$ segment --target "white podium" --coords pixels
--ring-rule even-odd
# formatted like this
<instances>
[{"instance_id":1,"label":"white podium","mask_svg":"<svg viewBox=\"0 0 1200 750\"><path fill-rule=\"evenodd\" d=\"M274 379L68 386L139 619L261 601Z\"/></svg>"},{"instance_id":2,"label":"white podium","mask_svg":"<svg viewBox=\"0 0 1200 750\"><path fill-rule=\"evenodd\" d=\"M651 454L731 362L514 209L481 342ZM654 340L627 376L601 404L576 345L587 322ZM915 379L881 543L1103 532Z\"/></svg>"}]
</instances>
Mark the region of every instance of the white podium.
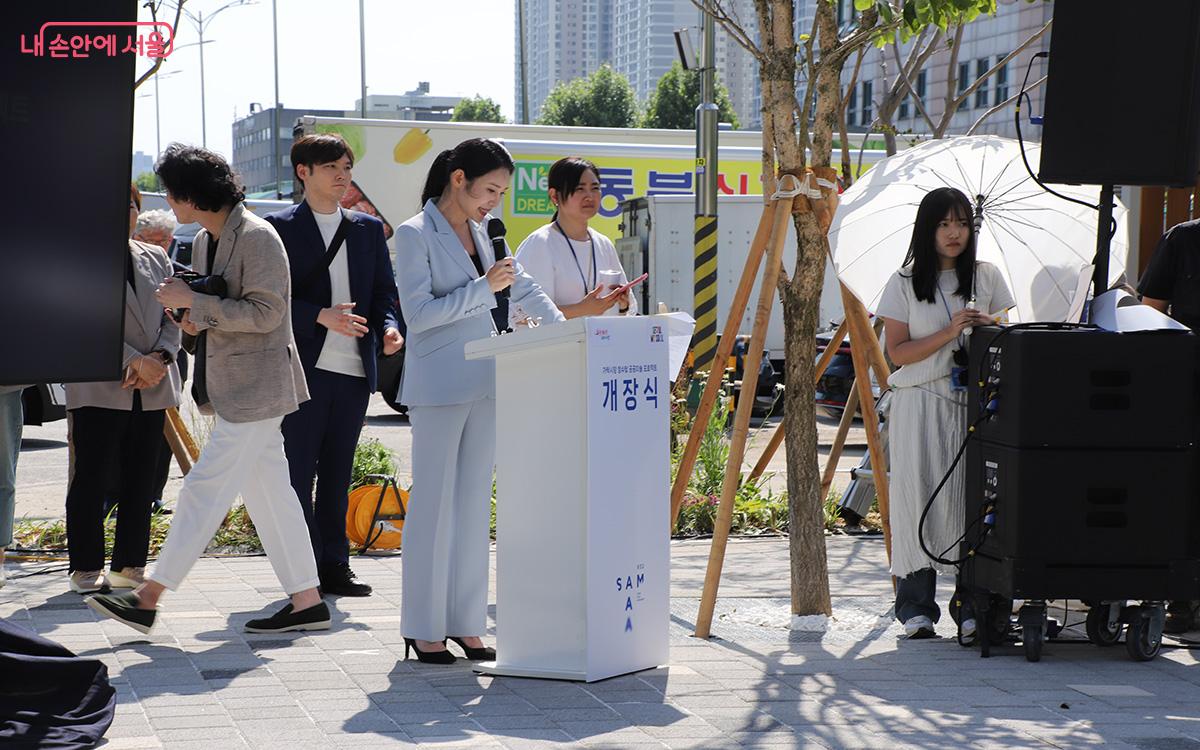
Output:
<instances>
[{"instance_id":1,"label":"white podium","mask_svg":"<svg viewBox=\"0 0 1200 750\"><path fill-rule=\"evenodd\" d=\"M670 373L668 369L668 323L666 316L580 318L466 344L467 359L495 358L497 379L497 661L477 666L479 672L503 675L593 681L661 665L668 661L669 593L669 453Z\"/></svg>"}]
</instances>

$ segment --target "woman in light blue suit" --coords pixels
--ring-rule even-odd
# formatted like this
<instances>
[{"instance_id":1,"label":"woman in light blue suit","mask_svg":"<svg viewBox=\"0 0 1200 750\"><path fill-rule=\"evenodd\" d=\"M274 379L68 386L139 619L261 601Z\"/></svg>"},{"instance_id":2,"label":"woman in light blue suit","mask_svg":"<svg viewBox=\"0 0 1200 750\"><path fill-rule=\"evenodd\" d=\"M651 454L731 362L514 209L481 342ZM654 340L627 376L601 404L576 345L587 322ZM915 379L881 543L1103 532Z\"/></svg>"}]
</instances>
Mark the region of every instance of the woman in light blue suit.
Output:
<instances>
[{"instance_id":1,"label":"woman in light blue suit","mask_svg":"<svg viewBox=\"0 0 1200 750\"><path fill-rule=\"evenodd\" d=\"M396 276L403 315L408 324L408 352L401 393L408 408L413 431L413 489L404 535L402 626L407 656L411 647L422 662L449 664L455 660L444 641L453 639L470 659L495 659L495 652L479 639L486 629L490 503L495 447L495 374L492 360L465 360L464 345L507 328L508 315L499 293L511 289L511 303L527 315L551 322L565 319L556 307L510 255L496 261L484 227L509 184L515 167L508 152L496 141L472 138L438 155L429 172L423 194L423 211L400 226L396 234Z\"/></svg>"}]
</instances>

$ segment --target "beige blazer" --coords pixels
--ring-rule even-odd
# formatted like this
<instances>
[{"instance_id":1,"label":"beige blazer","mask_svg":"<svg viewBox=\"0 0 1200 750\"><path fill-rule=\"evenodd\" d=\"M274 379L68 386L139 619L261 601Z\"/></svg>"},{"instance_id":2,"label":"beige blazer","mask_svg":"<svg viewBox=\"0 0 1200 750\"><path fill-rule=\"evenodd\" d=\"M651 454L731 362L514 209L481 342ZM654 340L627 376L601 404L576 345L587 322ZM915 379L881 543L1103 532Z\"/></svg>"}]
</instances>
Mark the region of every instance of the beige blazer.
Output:
<instances>
[{"instance_id":1,"label":"beige blazer","mask_svg":"<svg viewBox=\"0 0 1200 750\"><path fill-rule=\"evenodd\" d=\"M172 265L166 253L158 246L130 240L129 246L133 264L135 288L125 287L124 347L122 361L123 372L136 357L161 349L170 353L172 360L176 358L180 345L180 330L165 314L163 308L154 295L158 285L172 273ZM122 410L132 410L134 390L122 388L120 380L66 384L67 408L94 407ZM166 376L156 387L141 390L142 409L159 410L179 405L180 378L178 369L173 360Z\"/></svg>"},{"instance_id":2,"label":"beige blazer","mask_svg":"<svg viewBox=\"0 0 1200 750\"><path fill-rule=\"evenodd\" d=\"M250 422L280 417L296 410L308 397L307 385L295 346L290 316L290 273L284 245L273 227L238 203L229 216L219 239L211 272L206 266L210 234L202 229L195 238L193 253L195 271L203 274L216 273L225 279L228 289L227 298L196 294L189 318L200 330L207 330L206 389L211 403L201 411L215 413L228 422Z\"/></svg>"}]
</instances>

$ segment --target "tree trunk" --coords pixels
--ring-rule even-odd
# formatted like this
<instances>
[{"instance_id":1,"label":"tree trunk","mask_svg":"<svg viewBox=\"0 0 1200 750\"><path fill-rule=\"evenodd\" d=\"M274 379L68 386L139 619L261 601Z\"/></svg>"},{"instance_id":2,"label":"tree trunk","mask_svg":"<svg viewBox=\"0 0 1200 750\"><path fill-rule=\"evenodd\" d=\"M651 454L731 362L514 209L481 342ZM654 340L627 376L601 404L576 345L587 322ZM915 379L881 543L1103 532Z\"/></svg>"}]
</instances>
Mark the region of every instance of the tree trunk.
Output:
<instances>
[{"instance_id":1,"label":"tree trunk","mask_svg":"<svg viewBox=\"0 0 1200 750\"><path fill-rule=\"evenodd\" d=\"M815 335L825 263L819 249L825 242L812 213L796 215L799 256L795 275L782 294L785 332L785 363L787 388L785 392L785 447L789 504L789 540L792 612L797 615L832 614L824 533L823 500L820 496L821 477L817 460L817 442L813 378L816 355Z\"/></svg>"}]
</instances>

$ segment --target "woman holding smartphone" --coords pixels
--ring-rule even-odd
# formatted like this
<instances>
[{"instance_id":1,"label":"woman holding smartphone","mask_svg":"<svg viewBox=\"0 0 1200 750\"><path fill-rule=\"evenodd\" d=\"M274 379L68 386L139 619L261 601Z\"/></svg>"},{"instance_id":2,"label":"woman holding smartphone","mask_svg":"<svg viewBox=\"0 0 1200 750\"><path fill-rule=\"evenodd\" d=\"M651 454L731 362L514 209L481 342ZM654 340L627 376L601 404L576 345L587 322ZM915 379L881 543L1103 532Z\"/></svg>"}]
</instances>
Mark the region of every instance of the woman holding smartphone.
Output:
<instances>
[{"instance_id":1,"label":"woman holding smartphone","mask_svg":"<svg viewBox=\"0 0 1200 750\"><path fill-rule=\"evenodd\" d=\"M512 305L551 322L564 319L558 309L510 255L496 258L485 227L510 182L515 164L499 142L472 138L438 155L431 166L422 196L424 208L396 231L396 276L402 313L408 325L407 358L401 389L412 427L413 498L406 518L401 621L406 657L412 648L421 662L449 664L456 660L445 644L452 639L470 660L495 659L495 652L480 640L486 628L490 505L496 438L494 361L465 359L464 346L469 341L486 338L507 327L508 314L502 313L501 296L508 289Z\"/></svg>"},{"instance_id":2,"label":"woman holding smartphone","mask_svg":"<svg viewBox=\"0 0 1200 750\"><path fill-rule=\"evenodd\" d=\"M922 532L928 548L943 557L956 557L964 530L965 494L963 467L957 467L932 504L924 529L919 528L921 515L929 498L951 465L966 432L966 337L973 326L986 325L1015 304L999 270L990 263L976 261L976 237L970 202L963 193L950 187L929 191L918 208L907 258L886 286L875 313L884 320L888 355L899 368L888 379L893 392L889 418L889 454L891 482L892 573L897 579L895 614L910 639L931 638L941 612L935 600L936 572L953 572L953 567L932 562L921 547ZM974 641L976 626L968 601L960 611L952 605L950 614L959 625L963 643Z\"/></svg>"},{"instance_id":3,"label":"woman holding smartphone","mask_svg":"<svg viewBox=\"0 0 1200 750\"><path fill-rule=\"evenodd\" d=\"M518 254L522 267L542 288L567 318L604 315L635 315L638 311L635 297L629 289L620 295L614 292L628 281L611 240L587 225L599 210L601 198L599 170L591 161L578 157L567 157L554 162L548 173L548 194L556 209L552 221L531 233L519 247Z\"/></svg>"}]
</instances>

